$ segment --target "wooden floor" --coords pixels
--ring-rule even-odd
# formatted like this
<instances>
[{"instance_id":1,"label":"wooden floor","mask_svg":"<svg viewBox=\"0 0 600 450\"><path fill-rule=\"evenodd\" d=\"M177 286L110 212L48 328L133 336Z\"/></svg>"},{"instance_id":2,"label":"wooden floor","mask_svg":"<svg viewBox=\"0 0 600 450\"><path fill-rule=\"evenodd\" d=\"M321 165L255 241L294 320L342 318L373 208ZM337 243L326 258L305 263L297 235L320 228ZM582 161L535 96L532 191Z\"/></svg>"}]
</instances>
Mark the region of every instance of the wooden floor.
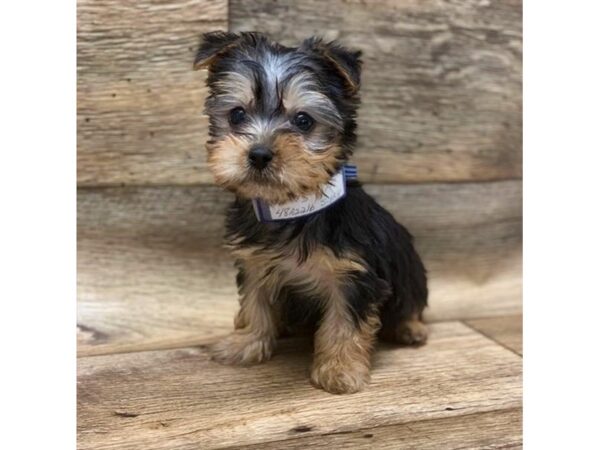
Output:
<instances>
[{"instance_id":1,"label":"wooden floor","mask_svg":"<svg viewBox=\"0 0 600 450\"><path fill-rule=\"evenodd\" d=\"M216 189L205 187L81 189L78 200L78 445L81 449L347 448L432 449L471 448L521 448L522 362L520 280L520 218L510 199L520 197L520 183L491 183L473 193L468 185L388 186L368 187L377 198L413 229L431 275L432 297L427 317L431 332L430 342L422 348L403 348L380 344L373 359L372 384L362 393L338 397L313 388L308 382L311 342L297 337L280 341L276 355L267 364L246 368L225 367L209 361L205 345L231 330L236 301L231 259L218 245L222 227L222 210L229 197ZM428 216L426 223L418 207L402 208L407 199L425 195L433 188L442 222L437 228L435 217ZM504 198L504 204L494 204L489 198ZM479 214L465 213L464 208L476 209Z\"/></svg>"}]
</instances>

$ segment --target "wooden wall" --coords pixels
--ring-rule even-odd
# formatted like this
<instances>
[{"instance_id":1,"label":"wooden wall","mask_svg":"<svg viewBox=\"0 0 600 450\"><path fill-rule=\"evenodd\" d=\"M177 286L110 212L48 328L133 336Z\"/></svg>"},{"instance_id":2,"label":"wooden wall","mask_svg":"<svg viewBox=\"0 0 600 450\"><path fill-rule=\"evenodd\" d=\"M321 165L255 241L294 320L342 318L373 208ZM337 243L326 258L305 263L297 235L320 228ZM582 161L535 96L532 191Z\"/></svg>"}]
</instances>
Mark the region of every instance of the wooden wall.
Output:
<instances>
[{"instance_id":1,"label":"wooden wall","mask_svg":"<svg viewBox=\"0 0 600 450\"><path fill-rule=\"evenodd\" d=\"M274 1L230 0L228 21L225 0L161 1L80 0L78 34L78 175L79 185L160 184L192 184L212 182L203 158L207 121L201 114L204 90L202 74L189 70L200 33L213 29L262 30L291 45L312 34L320 34L364 51L363 107L360 111L359 148L356 157L364 182L488 181L521 178L521 2L512 0L444 2L425 0L414 1L280 0Z\"/></svg>"},{"instance_id":2,"label":"wooden wall","mask_svg":"<svg viewBox=\"0 0 600 450\"><path fill-rule=\"evenodd\" d=\"M205 89L202 76L191 70L200 35L204 32L227 28L227 0L175 0L171 1L149 0L78 0L78 140L78 182L80 186L136 184L187 184L211 181L204 164L204 147L208 122L201 114Z\"/></svg>"},{"instance_id":3,"label":"wooden wall","mask_svg":"<svg viewBox=\"0 0 600 450\"><path fill-rule=\"evenodd\" d=\"M429 320L519 314L521 289L521 1L509 0L457 1L407 0L260 0L78 0L78 278L80 354L175 346L198 341L229 329L236 303L231 262L218 246L222 230L222 214L230 196L213 187L205 162L206 119L202 115L205 73L190 70L199 34L217 29L264 31L290 45L318 33L364 51L363 102L359 117L359 143L355 160L368 190L411 229L430 272L432 292Z\"/></svg>"}]
</instances>

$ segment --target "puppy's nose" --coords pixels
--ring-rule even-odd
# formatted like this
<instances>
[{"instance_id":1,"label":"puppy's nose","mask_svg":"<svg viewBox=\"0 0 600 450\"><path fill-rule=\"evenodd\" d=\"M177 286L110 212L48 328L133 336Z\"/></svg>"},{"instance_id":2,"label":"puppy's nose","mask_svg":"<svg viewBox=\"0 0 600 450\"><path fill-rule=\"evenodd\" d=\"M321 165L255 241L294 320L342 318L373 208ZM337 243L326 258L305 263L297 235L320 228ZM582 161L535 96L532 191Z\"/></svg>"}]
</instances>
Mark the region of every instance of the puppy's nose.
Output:
<instances>
[{"instance_id":1,"label":"puppy's nose","mask_svg":"<svg viewBox=\"0 0 600 450\"><path fill-rule=\"evenodd\" d=\"M265 168L273 158L273 153L267 148L262 146L258 146L252 148L249 152L248 157L250 164L255 168L261 170Z\"/></svg>"}]
</instances>

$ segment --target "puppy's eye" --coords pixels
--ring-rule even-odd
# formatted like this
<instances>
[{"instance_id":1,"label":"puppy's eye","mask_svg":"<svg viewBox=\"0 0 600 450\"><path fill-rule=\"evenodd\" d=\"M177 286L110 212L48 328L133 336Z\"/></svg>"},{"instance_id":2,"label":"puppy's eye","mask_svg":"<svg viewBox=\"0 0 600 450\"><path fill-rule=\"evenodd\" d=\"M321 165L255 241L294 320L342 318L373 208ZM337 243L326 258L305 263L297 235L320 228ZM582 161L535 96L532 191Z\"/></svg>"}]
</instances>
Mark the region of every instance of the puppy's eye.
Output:
<instances>
[{"instance_id":1,"label":"puppy's eye","mask_svg":"<svg viewBox=\"0 0 600 450\"><path fill-rule=\"evenodd\" d=\"M246 118L246 114L245 110L241 107L236 107L231 110L229 114L229 119L231 124L234 125L238 125L242 123L245 119Z\"/></svg>"},{"instance_id":2,"label":"puppy's eye","mask_svg":"<svg viewBox=\"0 0 600 450\"><path fill-rule=\"evenodd\" d=\"M299 112L294 116L293 120L293 124L299 129L304 132L309 131L312 127L314 123L314 119L308 114L304 112Z\"/></svg>"}]
</instances>

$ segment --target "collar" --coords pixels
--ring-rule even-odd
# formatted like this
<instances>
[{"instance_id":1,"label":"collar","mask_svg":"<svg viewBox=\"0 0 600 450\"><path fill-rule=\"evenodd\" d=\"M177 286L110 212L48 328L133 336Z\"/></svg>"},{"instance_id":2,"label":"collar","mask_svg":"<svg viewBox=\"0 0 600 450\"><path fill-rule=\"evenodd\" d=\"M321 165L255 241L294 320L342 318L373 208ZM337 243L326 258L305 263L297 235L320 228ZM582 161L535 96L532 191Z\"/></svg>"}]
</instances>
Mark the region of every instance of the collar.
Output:
<instances>
[{"instance_id":1,"label":"collar","mask_svg":"<svg viewBox=\"0 0 600 450\"><path fill-rule=\"evenodd\" d=\"M352 179L357 179L357 167L354 165L345 164L338 173L336 173L322 189L322 195L318 197L314 194L281 204L269 204L265 200L258 198L252 200L257 219L261 222L285 221L305 217L325 209L335 203L346 195L346 181Z\"/></svg>"}]
</instances>

